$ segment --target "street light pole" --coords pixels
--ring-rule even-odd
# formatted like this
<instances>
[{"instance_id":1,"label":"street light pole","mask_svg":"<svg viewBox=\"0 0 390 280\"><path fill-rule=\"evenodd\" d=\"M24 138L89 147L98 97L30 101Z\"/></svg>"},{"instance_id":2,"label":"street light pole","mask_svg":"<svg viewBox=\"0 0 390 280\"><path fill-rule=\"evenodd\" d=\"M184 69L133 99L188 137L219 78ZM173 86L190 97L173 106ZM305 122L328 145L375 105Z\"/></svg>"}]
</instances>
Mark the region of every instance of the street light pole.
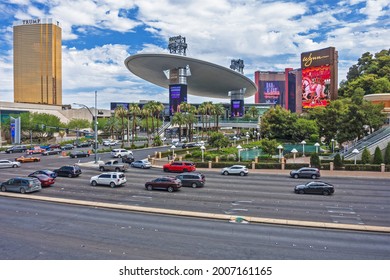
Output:
<instances>
[{"instance_id":1,"label":"street light pole","mask_svg":"<svg viewBox=\"0 0 390 280\"><path fill-rule=\"evenodd\" d=\"M332 138L331 140L332 144L332 153L334 153L334 141L336 141Z\"/></svg>"},{"instance_id":2,"label":"street light pole","mask_svg":"<svg viewBox=\"0 0 390 280\"><path fill-rule=\"evenodd\" d=\"M303 146L303 155L301 156L305 157L305 154L304 147L306 143L306 142L304 139L301 143Z\"/></svg>"},{"instance_id":3,"label":"street light pole","mask_svg":"<svg viewBox=\"0 0 390 280\"><path fill-rule=\"evenodd\" d=\"M204 162L204 152L205 148L203 144L200 148L202 153L202 162Z\"/></svg>"},{"instance_id":4,"label":"street light pole","mask_svg":"<svg viewBox=\"0 0 390 280\"><path fill-rule=\"evenodd\" d=\"M97 148L98 142L97 121L97 91L95 91L95 110L94 115L92 112L89 107L83 104L75 103L72 104L77 105L86 108L92 116L94 123L94 132L95 136L94 151L94 163L97 164Z\"/></svg>"},{"instance_id":5,"label":"street light pole","mask_svg":"<svg viewBox=\"0 0 390 280\"><path fill-rule=\"evenodd\" d=\"M95 110L94 123L95 141L94 145L95 151L95 164L97 164L97 156L98 138L98 132L97 127L98 123L97 118L97 91L95 91Z\"/></svg>"},{"instance_id":6,"label":"street light pole","mask_svg":"<svg viewBox=\"0 0 390 280\"><path fill-rule=\"evenodd\" d=\"M314 145L316 149L316 153L318 154L318 149L320 145L318 142L314 144Z\"/></svg>"}]
</instances>

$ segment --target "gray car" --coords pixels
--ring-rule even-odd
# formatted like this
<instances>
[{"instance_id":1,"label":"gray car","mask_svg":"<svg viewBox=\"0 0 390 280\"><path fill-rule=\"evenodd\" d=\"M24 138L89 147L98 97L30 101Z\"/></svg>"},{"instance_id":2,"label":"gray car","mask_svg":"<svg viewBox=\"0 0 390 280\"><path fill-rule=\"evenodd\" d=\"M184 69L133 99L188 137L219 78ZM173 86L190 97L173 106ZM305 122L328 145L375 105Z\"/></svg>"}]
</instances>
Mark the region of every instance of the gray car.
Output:
<instances>
[{"instance_id":1,"label":"gray car","mask_svg":"<svg viewBox=\"0 0 390 280\"><path fill-rule=\"evenodd\" d=\"M145 169L146 168L150 168L152 167L151 163L147 160L139 160L135 161L130 164L132 168L133 167Z\"/></svg>"},{"instance_id":2,"label":"gray car","mask_svg":"<svg viewBox=\"0 0 390 280\"><path fill-rule=\"evenodd\" d=\"M17 161L13 161L5 159L1 159L3 160L0 160L0 168L13 168L20 167L21 165L21 163Z\"/></svg>"},{"instance_id":3,"label":"gray car","mask_svg":"<svg viewBox=\"0 0 390 280\"><path fill-rule=\"evenodd\" d=\"M7 181L2 183L0 188L2 192L9 191L14 192L18 192L23 194L41 190L42 189L41 184L41 183L37 178L27 177L18 177L10 179Z\"/></svg>"}]
</instances>

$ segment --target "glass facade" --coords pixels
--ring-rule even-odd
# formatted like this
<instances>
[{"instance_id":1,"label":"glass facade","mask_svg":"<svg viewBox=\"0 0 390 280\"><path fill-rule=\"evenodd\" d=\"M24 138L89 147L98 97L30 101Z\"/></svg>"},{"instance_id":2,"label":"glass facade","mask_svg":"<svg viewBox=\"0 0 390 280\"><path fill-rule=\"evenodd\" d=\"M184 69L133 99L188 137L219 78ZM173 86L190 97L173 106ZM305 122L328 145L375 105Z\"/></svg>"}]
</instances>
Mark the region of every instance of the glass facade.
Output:
<instances>
[{"instance_id":1,"label":"glass facade","mask_svg":"<svg viewBox=\"0 0 390 280\"><path fill-rule=\"evenodd\" d=\"M61 29L58 22L50 19L35 19L33 20L25 20L13 26L14 36L14 102L27 103L32 103L56 105L62 105L62 36Z\"/></svg>"}]
</instances>

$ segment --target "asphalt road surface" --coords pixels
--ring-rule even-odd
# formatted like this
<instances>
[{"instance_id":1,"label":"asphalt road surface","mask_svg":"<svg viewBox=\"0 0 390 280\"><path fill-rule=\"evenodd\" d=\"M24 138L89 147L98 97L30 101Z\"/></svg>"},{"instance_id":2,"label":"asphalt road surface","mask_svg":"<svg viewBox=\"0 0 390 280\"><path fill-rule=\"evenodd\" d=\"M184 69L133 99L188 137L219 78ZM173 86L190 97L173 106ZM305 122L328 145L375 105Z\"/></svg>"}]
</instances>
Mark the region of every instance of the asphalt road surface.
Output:
<instances>
[{"instance_id":1,"label":"asphalt road surface","mask_svg":"<svg viewBox=\"0 0 390 280\"><path fill-rule=\"evenodd\" d=\"M202 188L182 188L179 192L171 193L156 190L151 192L145 190L144 185L146 181L162 175L176 176L174 173L165 173L159 168L153 168L149 170L130 168L126 172L127 182L124 186L113 189L105 186L92 187L89 183L90 177L101 173L95 168L86 168L82 167L83 173L79 178L58 178L53 186L27 196L45 196L114 203L118 204L194 211L241 216L255 216L259 217L350 224L384 226L390 226L390 192L387 179L324 177L320 179L335 185L336 190L335 194L330 196L314 195L300 195L293 193L293 187L297 184L306 183L308 179L293 179L288 176L288 171L283 175L271 175L251 173L246 177L234 176L224 176L219 174L219 170L205 170L201 171L206 175L206 186ZM0 181L4 181L14 176L25 176L34 171L43 168L54 169L66 164L73 164L77 162L90 162L93 158L72 159L55 155L55 156L41 156L41 162L22 164L21 168L0 169ZM146 150L134 151L136 160L145 157L152 151ZM104 160L111 158L109 154L98 155Z\"/></svg>"},{"instance_id":2,"label":"asphalt road surface","mask_svg":"<svg viewBox=\"0 0 390 280\"><path fill-rule=\"evenodd\" d=\"M315 259L319 260L328 259L368 260L373 259L381 260L390 258L390 236L385 234L345 231L340 231L235 223L159 215L143 214L51 203L0 197L0 255L2 260L91 260L148 259L175 260L208 259L220 260L237 259L282 259Z\"/></svg>"}]
</instances>

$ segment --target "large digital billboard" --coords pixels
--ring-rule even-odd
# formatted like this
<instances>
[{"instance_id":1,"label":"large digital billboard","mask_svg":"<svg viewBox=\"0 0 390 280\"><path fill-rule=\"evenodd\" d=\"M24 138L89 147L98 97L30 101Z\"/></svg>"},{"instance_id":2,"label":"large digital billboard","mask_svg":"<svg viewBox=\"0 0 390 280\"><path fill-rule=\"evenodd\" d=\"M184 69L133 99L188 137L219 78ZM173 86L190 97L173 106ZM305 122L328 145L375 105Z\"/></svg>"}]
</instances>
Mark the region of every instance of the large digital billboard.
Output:
<instances>
[{"instance_id":1,"label":"large digital billboard","mask_svg":"<svg viewBox=\"0 0 390 280\"><path fill-rule=\"evenodd\" d=\"M129 104L131 103L117 102L111 102L110 107L111 111L113 111L118 107L122 107L126 110L130 109L129 108Z\"/></svg>"},{"instance_id":2,"label":"large digital billboard","mask_svg":"<svg viewBox=\"0 0 390 280\"><path fill-rule=\"evenodd\" d=\"M302 81L302 108L311 108L321 106L325 106L329 104L329 101L337 98L337 52L334 47L303 53L301 55Z\"/></svg>"},{"instance_id":3,"label":"large digital billboard","mask_svg":"<svg viewBox=\"0 0 390 280\"><path fill-rule=\"evenodd\" d=\"M177 85L170 85L169 88L169 101L170 115L172 115L177 112L180 112L180 104L184 102L187 102L187 85L181 84Z\"/></svg>"},{"instance_id":4,"label":"large digital billboard","mask_svg":"<svg viewBox=\"0 0 390 280\"><path fill-rule=\"evenodd\" d=\"M282 105L283 97L284 96L285 82L283 81L260 81L259 86L260 103L275 104Z\"/></svg>"},{"instance_id":5,"label":"large digital billboard","mask_svg":"<svg viewBox=\"0 0 390 280\"><path fill-rule=\"evenodd\" d=\"M325 66L309 67L302 70L302 107L307 108L321 106L325 106L329 103L330 97L330 82L331 78L329 65L323 65Z\"/></svg>"},{"instance_id":6,"label":"large digital billboard","mask_svg":"<svg viewBox=\"0 0 390 280\"><path fill-rule=\"evenodd\" d=\"M242 100L231 100L231 117L242 117L244 114L244 100L240 99Z\"/></svg>"}]
</instances>

